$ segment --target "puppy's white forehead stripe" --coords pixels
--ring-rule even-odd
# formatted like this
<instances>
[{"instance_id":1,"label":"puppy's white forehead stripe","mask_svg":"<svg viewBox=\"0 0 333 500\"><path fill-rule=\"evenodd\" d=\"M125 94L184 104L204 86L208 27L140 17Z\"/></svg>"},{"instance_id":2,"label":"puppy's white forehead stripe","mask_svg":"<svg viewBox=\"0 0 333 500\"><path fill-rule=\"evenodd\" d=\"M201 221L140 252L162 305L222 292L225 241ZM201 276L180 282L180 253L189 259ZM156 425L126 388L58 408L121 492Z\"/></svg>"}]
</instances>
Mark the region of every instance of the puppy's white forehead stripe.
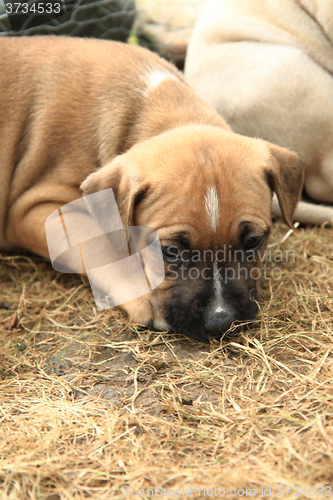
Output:
<instances>
[{"instance_id":1,"label":"puppy's white forehead stripe","mask_svg":"<svg viewBox=\"0 0 333 500\"><path fill-rule=\"evenodd\" d=\"M205 203L206 213L207 213L210 225L215 232L216 230L219 217L219 208L220 208L218 196L215 186L211 186L207 191L205 195Z\"/></svg>"},{"instance_id":2,"label":"puppy's white forehead stripe","mask_svg":"<svg viewBox=\"0 0 333 500\"><path fill-rule=\"evenodd\" d=\"M168 79L178 80L176 76L172 73L166 69L162 69L158 68L160 69L150 70L147 74L146 80L147 88L147 92L151 91L157 87L164 81Z\"/></svg>"}]
</instances>

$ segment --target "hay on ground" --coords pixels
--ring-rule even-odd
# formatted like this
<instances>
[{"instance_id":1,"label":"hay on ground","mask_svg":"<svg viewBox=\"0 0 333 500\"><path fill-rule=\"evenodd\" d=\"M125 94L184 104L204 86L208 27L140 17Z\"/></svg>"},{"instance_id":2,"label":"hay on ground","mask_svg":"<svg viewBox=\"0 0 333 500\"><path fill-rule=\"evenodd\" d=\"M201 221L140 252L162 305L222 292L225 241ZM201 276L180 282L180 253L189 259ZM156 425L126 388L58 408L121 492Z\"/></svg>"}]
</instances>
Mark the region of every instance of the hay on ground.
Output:
<instances>
[{"instance_id":1,"label":"hay on ground","mask_svg":"<svg viewBox=\"0 0 333 500\"><path fill-rule=\"evenodd\" d=\"M271 262L267 262L267 279L263 279L264 301L259 316L247 333L226 341L200 344L178 335L150 332L130 323L119 310L96 311L89 286L79 276L57 274L44 259L27 255L15 256L2 254L0 260L1 300L0 319L0 499L62 500L122 498L133 489L153 499L156 487L165 488L162 497L172 497L172 491L191 492L191 498L200 498L210 489L227 497L231 488L236 490L235 498L252 496L263 497L262 488L274 498L307 498L309 491L326 496L333 481L333 299L333 231L325 228L300 228L282 242L288 229L281 223L275 225L270 243ZM278 249L283 250L284 262L273 261ZM283 270L280 279L273 277L276 266Z\"/></svg>"}]
</instances>

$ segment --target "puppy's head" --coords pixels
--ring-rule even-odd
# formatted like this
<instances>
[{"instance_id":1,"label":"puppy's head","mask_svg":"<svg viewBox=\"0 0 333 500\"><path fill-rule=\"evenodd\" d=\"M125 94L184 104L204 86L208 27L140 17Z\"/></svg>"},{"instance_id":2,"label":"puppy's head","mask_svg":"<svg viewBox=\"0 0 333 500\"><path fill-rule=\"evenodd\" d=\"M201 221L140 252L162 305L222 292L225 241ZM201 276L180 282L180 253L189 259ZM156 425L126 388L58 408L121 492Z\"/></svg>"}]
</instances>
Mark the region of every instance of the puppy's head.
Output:
<instances>
[{"instance_id":1,"label":"puppy's head","mask_svg":"<svg viewBox=\"0 0 333 500\"><path fill-rule=\"evenodd\" d=\"M259 296L259 281L267 242L271 229L271 208L273 191L277 194L284 219L292 228L292 217L300 196L303 182L303 172L297 155L287 150L260 140L243 137L216 127L204 126L187 126L170 131L138 144L89 176L81 186L83 193L88 194L109 188L113 189L124 226L149 226L157 231L161 243L165 267L165 278L162 284L151 292L143 318L150 317L156 329L171 329L199 340L207 340L210 335L220 337L234 322L252 320L256 315Z\"/></svg>"}]
</instances>

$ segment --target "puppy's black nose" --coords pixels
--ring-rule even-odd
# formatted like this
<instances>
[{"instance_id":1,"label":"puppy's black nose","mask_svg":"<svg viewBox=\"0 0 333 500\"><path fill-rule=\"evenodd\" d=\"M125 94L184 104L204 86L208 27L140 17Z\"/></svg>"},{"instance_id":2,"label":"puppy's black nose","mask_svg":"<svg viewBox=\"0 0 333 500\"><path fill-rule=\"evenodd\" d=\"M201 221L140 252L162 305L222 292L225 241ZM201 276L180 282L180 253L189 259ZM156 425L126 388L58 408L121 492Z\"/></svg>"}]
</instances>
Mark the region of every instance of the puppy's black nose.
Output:
<instances>
[{"instance_id":1,"label":"puppy's black nose","mask_svg":"<svg viewBox=\"0 0 333 500\"><path fill-rule=\"evenodd\" d=\"M230 328L232 324L237 318L233 312L229 312L220 308L216 308L218 309L207 314L204 321L205 327L207 331L214 334L221 333L226 331Z\"/></svg>"}]
</instances>

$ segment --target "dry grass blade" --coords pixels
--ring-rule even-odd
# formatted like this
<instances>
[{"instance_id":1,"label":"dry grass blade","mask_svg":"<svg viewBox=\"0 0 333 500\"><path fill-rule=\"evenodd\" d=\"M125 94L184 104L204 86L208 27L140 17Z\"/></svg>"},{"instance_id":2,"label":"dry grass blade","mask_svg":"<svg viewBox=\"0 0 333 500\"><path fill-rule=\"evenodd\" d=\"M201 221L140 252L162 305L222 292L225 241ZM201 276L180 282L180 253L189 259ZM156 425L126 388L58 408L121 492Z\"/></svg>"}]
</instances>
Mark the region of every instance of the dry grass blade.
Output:
<instances>
[{"instance_id":1,"label":"dry grass blade","mask_svg":"<svg viewBox=\"0 0 333 500\"><path fill-rule=\"evenodd\" d=\"M178 335L148 332L137 325L131 325L119 310L96 311L90 289L77 275L58 275L45 260L37 257L1 255L0 260L1 297L0 312L1 345L0 358L0 500L104 500L124 498L124 493L134 490L151 499L156 487L165 488L166 497L173 497L171 490L191 493L191 498L202 498L198 489L224 489L226 499L234 488L237 499L254 493L260 498L269 493L271 498L307 498L320 496L321 486L326 497L333 480L333 313L332 285L333 231L325 228L299 228L289 235L282 224L276 224L266 260L268 272L263 282L264 298L260 316L243 335L208 344L199 344Z\"/></svg>"}]
</instances>

